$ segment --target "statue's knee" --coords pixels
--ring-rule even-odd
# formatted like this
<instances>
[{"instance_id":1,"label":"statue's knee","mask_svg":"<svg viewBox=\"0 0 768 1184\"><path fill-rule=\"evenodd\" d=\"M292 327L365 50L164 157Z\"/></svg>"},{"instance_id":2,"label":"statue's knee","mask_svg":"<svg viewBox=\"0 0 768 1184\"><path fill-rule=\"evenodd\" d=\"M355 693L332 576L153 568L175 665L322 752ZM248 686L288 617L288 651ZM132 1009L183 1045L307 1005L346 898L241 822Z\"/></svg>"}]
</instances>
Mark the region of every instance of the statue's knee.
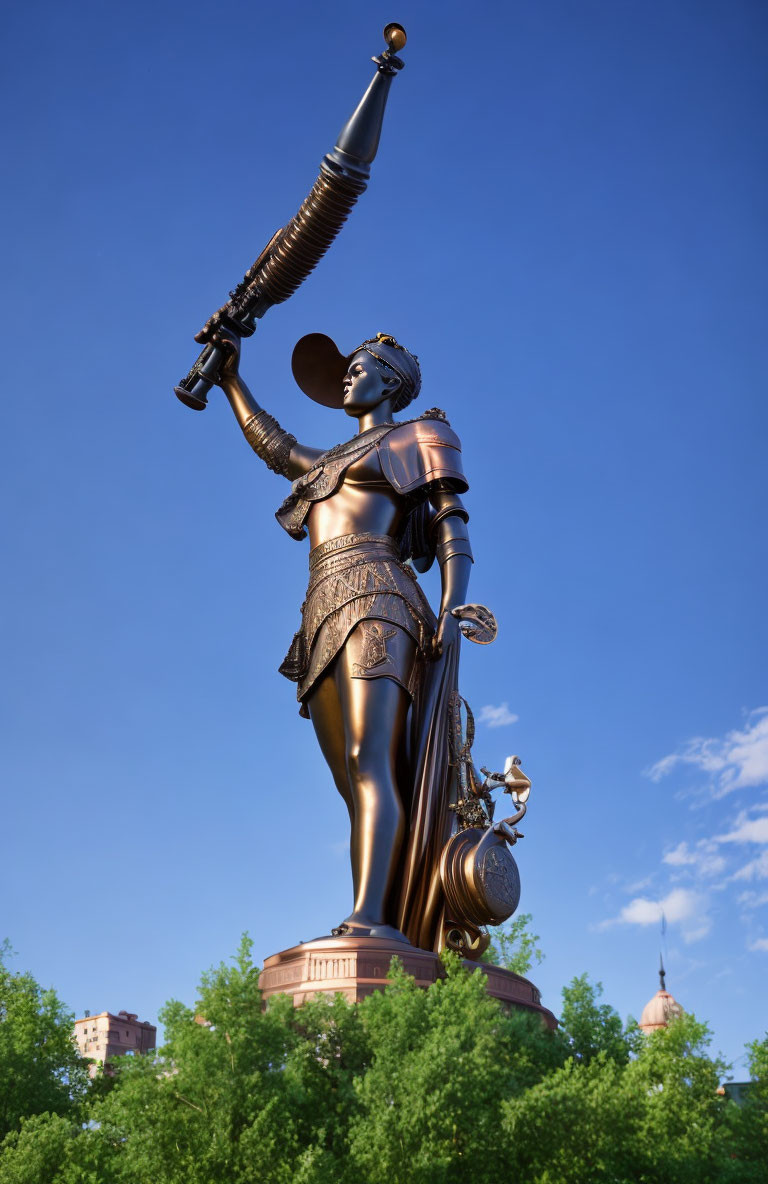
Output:
<instances>
[{"instance_id":1,"label":"statue's knee","mask_svg":"<svg viewBox=\"0 0 768 1184\"><path fill-rule=\"evenodd\" d=\"M350 781L353 785L359 780L360 768L360 745L352 745L348 747L346 754L346 765L348 774Z\"/></svg>"},{"instance_id":2,"label":"statue's knee","mask_svg":"<svg viewBox=\"0 0 768 1184\"><path fill-rule=\"evenodd\" d=\"M392 780L392 770L388 750L384 747L366 740L349 745L347 752L347 769L351 783L358 788L367 785L379 785L383 790Z\"/></svg>"},{"instance_id":3,"label":"statue's knee","mask_svg":"<svg viewBox=\"0 0 768 1184\"><path fill-rule=\"evenodd\" d=\"M376 762L369 746L366 741L350 744L347 753L347 769L351 782L355 785L359 785L363 782L375 778L376 770Z\"/></svg>"}]
</instances>

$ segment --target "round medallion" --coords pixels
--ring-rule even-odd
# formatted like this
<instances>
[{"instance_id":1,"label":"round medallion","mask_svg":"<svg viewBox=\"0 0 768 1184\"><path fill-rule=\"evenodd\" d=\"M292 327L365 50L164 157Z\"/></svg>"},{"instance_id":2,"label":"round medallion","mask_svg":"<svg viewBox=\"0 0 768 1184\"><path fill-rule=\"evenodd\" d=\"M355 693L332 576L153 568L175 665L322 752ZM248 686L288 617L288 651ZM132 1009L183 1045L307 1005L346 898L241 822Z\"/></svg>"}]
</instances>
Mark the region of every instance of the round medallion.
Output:
<instances>
[{"instance_id":1,"label":"round medallion","mask_svg":"<svg viewBox=\"0 0 768 1184\"><path fill-rule=\"evenodd\" d=\"M520 878L516 862L506 846L501 844L489 848L486 852L480 870L480 878L490 913L497 917L506 917L512 914L518 906L521 891Z\"/></svg>"}]
</instances>

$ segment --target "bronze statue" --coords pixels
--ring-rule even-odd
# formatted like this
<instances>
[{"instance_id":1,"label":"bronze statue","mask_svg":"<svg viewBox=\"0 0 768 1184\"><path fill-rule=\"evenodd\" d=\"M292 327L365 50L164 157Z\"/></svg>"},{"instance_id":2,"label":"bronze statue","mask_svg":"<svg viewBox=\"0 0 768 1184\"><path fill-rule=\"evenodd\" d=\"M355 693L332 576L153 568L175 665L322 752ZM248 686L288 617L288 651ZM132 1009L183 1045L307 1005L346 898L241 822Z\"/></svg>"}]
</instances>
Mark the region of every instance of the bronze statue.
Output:
<instances>
[{"instance_id":1,"label":"bronze statue","mask_svg":"<svg viewBox=\"0 0 768 1184\"><path fill-rule=\"evenodd\" d=\"M507 847L521 837L514 824L522 817L530 784L511 758L505 774L487 774L483 782L471 761L473 718L458 692L458 657L461 635L484 644L493 640L497 624L487 608L466 603L472 556L462 495L467 491L459 439L439 408L397 421L420 393L421 373L417 356L383 332L344 354L325 334L307 334L295 347L292 363L297 384L309 397L358 421L353 437L327 451L300 443L257 403L239 373L240 342L267 308L290 294L322 255L339 229L376 153L389 80L402 63L392 53L406 43L400 25L386 28L389 51L376 60L378 74L333 150L324 160L319 181L296 218L273 238L236 291L196 337L206 348L176 393L187 405L203 410L212 383L221 386L251 447L270 468L293 483L275 517L293 539L309 538L309 583L298 630L280 669L296 685L301 714L311 720L324 756L349 813L354 903L350 915L333 930L334 935L408 942L430 951L446 945L477 958L489 941L482 927L512 915L520 895L516 865ZM436 558L440 568L442 597L436 614L428 604L413 570L425 571ZM494 824L490 790L504 785L519 807L512 818ZM335 211L319 234L317 212Z\"/></svg>"},{"instance_id":2,"label":"bronze statue","mask_svg":"<svg viewBox=\"0 0 768 1184\"><path fill-rule=\"evenodd\" d=\"M343 924L345 932L362 931L377 936L402 937L393 890L411 808L409 787L404 782L406 721L426 661L459 638L459 623L451 611L465 602L472 558L461 494L465 489L459 441L439 411L396 424L393 413L407 408L420 389L418 360L390 337L380 334L343 357L329 339L317 333L301 339L294 352L293 371L306 394L357 419L357 436L328 452L300 444L261 409L239 376L237 338L222 330L213 338L218 349L229 352L220 372L221 385L251 446L271 469L295 482L276 517L292 538L310 540L310 581L300 627L280 671L297 682L302 714L308 715L350 816L355 908ZM438 617L434 615L405 559L423 557L423 546L434 546L441 567L442 598Z\"/></svg>"}]
</instances>

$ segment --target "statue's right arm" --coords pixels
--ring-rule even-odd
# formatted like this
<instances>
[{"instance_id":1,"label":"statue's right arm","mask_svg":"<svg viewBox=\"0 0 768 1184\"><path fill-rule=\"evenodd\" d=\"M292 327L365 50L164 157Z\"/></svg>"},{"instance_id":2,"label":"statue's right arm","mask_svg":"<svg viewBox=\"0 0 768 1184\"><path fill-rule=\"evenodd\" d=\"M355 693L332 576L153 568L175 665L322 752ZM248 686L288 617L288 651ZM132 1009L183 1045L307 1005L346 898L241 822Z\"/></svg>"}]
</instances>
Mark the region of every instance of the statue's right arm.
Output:
<instances>
[{"instance_id":1,"label":"statue's right arm","mask_svg":"<svg viewBox=\"0 0 768 1184\"><path fill-rule=\"evenodd\" d=\"M291 433L285 431L275 419L257 403L251 392L238 373L239 353L239 340L220 331L215 344L225 348L227 356L221 367L219 384L224 392L247 440L256 453L271 470L292 480L308 471L323 451L299 444Z\"/></svg>"}]
</instances>

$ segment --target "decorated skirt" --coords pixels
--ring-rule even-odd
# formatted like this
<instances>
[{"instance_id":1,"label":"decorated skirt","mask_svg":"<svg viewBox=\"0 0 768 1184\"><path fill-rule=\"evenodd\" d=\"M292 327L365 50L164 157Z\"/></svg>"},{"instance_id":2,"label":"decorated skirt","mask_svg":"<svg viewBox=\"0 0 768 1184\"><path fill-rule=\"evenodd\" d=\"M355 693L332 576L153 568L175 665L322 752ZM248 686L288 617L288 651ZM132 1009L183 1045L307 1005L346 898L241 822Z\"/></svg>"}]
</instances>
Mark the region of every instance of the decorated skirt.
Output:
<instances>
[{"instance_id":1,"label":"decorated skirt","mask_svg":"<svg viewBox=\"0 0 768 1184\"><path fill-rule=\"evenodd\" d=\"M414 640L418 653L423 653L438 624L413 572L400 561L396 541L387 536L365 533L347 535L327 541L310 551L310 582L302 610L302 623L280 668L280 673L298 684L297 697L302 704L301 714L307 717L306 700L321 675L335 658L356 626L362 622L368 623L354 637L353 677L390 677L412 694L415 674L414 650L407 637Z\"/></svg>"}]
</instances>

